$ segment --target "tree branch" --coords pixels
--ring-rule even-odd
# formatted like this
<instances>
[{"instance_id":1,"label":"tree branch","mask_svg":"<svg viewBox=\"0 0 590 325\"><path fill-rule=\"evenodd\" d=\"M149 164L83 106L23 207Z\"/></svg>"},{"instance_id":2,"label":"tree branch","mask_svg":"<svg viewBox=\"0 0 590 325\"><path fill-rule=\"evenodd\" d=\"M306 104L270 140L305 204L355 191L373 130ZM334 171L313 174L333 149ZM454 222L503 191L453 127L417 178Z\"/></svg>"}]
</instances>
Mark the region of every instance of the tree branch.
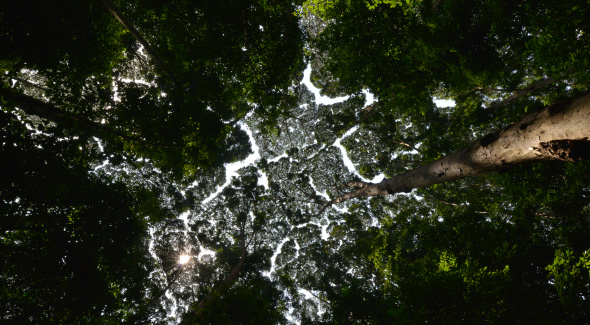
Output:
<instances>
[{"instance_id":1,"label":"tree branch","mask_svg":"<svg viewBox=\"0 0 590 325\"><path fill-rule=\"evenodd\" d=\"M380 106L378 105L379 103L378 102L374 104L369 106L368 106L362 110L360 112L367 111L366 115L357 119L357 123L361 123L383 110L384 106Z\"/></svg>"},{"instance_id":2,"label":"tree branch","mask_svg":"<svg viewBox=\"0 0 590 325\"><path fill-rule=\"evenodd\" d=\"M484 111L489 111L494 108L502 106L509 102L524 96L547 86L556 82L557 80L551 77L543 79L538 81L534 84L524 89L516 90L512 92L512 95L504 99L485 108L484 107Z\"/></svg>"},{"instance_id":3,"label":"tree branch","mask_svg":"<svg viewBox=\"0 0 590 325\"><path fill-rule=\"evenodd\" d=\"M590 90L575 97L555 103L539 111L528 114L521 121L506 128L487 135L468 146L431 163L388 179L384 179L381 183L350 182L346 185L360 189L339 196L325 204L329 205L356 198L384 195L410 191L414 189L478 175L502 172L514 166L535 161L550 160L576 161L590 157L588 154L590 146Z\"/></svg>"},{"instance_id":4,"label":"tree branch","mask_svg":"<svg viewBox=\"0 0 590 325\"><path fill-rule=\"evenodd\" d=\"M164 70L165 72L173 81L176 85L178 83L177 79L172 71L166 63L149 43L126 17L122 13L119 9L112 1L108 0L100 0L103 4L120 22L143 46L148 53L153 57Z\"/></svg>"},{"instance_id":5,"label":"tree branch","mask_svg":"<svg viewBox=\"0 0 590 325\"><path fill-rule=\"evenodd\" d=\"M32 87L36 88L45 92L49 91L47 88L37 85L29 81L15 76L12 76L8 78L15 80Z\"/></svg>"},{"instance_id":6,"label":"tree branch","mask_svg":"<svg viewBox=\"0 0 590 325\"><path fill-rule=\"evenodd\" d=\"M482 87L475 87L475 88L457 95L454 97L460 97L465 96L473 92L480 90L488 91L501 92L508 92L507 90L503 89L496 88Z\"/></svg>"},{"instance_id":7,"label":"tree branch","mask_svg":"<svg viewBox=\"0 0 590 325\"><path fill-rule=\"evenodd\" d=\"M399 144L405 146L418 152L420 153L423 152L414 146L410 144L405 142L398 138L393 138L396 140L390 140L391 142Z\"/></svg>"},{"instance_id":8,"label":"tree branch","mask_svg":"<svg viewBox=\"0 0 590 325\"><path fill-rule=\"evenodd\" d=\"M113 129L107 127L99 123L91 121L74 113L60 109L52 105L26 95L7 89L0 87L0 94L6 98L15 101L19 109L30 115L34 115L57 124L71 124L78 125L80 129L89 135L104 139L115 136L131 141L138 142L143 142L142 139L132 137Z\"/></svg>"},{"instance_id":9,"label":"tree branch","mask_svg":"<svg viewBox=\"0 0 590 325\"><path fill-rule=\"evenodd\" d=\"M429 201L436 202L447 205L457 207L463 208L467 208L468 207L463 205L438 199L431 198L423 196L421 197L424 199L425 199ZM489 214L492 212L486 211L473 211L474 213L481 214Z\"/></svg>"},{"instance_id":10,"label":"tree branch","mask_svg":"<svg viewBox=\"0 0 590 325\"><path fill-rule=\"evenodd\" d=\"M196 306L189 311L189 315L197 316L207 307L213 303L227 290L235 283L244 264L247 254L245 241L244 226L240 225L240 243L241 255L238 262L227 276L220 282L215 285L214 286L205 298L198 302ZM189 317L184 317L180 324L189 324Z\"/></svg>"}]
</instances>

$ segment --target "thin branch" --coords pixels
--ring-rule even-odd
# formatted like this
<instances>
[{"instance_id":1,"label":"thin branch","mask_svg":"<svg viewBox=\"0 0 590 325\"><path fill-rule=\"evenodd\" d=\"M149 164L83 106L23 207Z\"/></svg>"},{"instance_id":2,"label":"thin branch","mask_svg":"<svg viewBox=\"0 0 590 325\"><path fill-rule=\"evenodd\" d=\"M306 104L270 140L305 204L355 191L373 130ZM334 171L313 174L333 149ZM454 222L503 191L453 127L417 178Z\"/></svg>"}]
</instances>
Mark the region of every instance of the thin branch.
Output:
<instances>
[{"instance_id":1,"label":"thin branch","mask_svg":"<svg viewBox=\"0 0 590 325\"><path fill-rule=\"evenodd\" d=\"M556 214L551 214L541 213L537 212L536 214L535 212L535 216L551 219L559 219L561 218L555 215Z\"/></svg>"},{"instance_id":2,"label":"thin branch","mask_svg":"<svg viewBox=\"0 0 590 325\"><path fill-rule=\"evenodd\" d=\"M376 105L376 103L369 105L365 107L363 109L362 108L360 112L369 111L373 109Z\"/></svg>"},{"instance_id":3,"label":"thin branch","mask_svg":"<svg viewBox=\"0 0 590 325\"><path fill-rule=\"evenodd\" d=\"M29 81L15 76L14 76L9 77L9 78L20 82L27 85L38 89L43 91L47 92L50 90L46 88L33 83Z\"/></svg>"},{"instance_id":4,"label":"thin branch","mask_svg":"<svg viewBox=\"0 0 590 325\"><path fill-rule=\"evenodd\" d=\"M463 208L467 208L467 206L455 203L442 200L438 199L431 198L423 196L422 198L427 200L429 201L436 202L451 206ZM473 211L474 213L483 214L489 214L492 212L486 211Z\"/></svg>"},{"instance_id":5,"label":"thin branch","mask_svg":"<svg viewBox=\"0 0 590 325\"><path fill-rule=\"evenodd\" d=\"M330 205L329 206L328 202L325 202L324 206L322 208L318 213L313 216L316 217L317 217L321 215Z\"/></svg>"},{"instance_id":6,"label":"thin branch","mask_svg":"<svg viewBox=\"0 0 590 325\"><path fill-rule=\"evenodd\" d=\"M524 89L513 91L511 96L504 99L485 108L484 107L484 111L489 111L494 108L502 106L509 102L529 94L540 89L541 89L558 81L557 79L550 77L548 78L542 79L538 81L534 84Z\"/></svg>"},{"instance_id":7,"label":"thin branch","mask_svg":"<svg viewBox=\"0 0 590 325\"><path fill-rule=\"evenodd\" d=\"M482 87L476 87L472 89L463 93L457 95L454 97L462 97L467 95L473 92L481 90L485 91L502 92L512 92L514 91L509 91L505 89L498 88Z\"/></svg>"},{"instance_id":8,"label":"thin branch","mask_svg":"<svg viewBox=\"0 0 590 325\"><path fill-rule=\"evenodd\" d=\"M396 137L395 140L390 140L391 142L399 144L407 147L416 151L420 153L422 153L422 151L414 146ZM396 140L398 141L395 141Z\"/></svg>"},{"instance_id":9,"label":"thin branch","mask_svg":"<svg viewBox=\"0 0 590 325\"><path fill-rule=\"evenodd\" d=\"M77 114L61 109L30 96L4 88L0 87L0 95L4 96L8 99L13 100L17 103L17 107L29 115L34 115L52 122L59 124L74 125L76 129L91 136L106 140L116 137L143 145L148 146L144 139L128 135L115 129L110 128L103 124L89 120ZM163 145L151 144L149 146L167 147Z\"/></svg>"},{"instance_id":10,"label":"thin branch","mask_svg":"<svg viewBox=\"0 0 590 325\"><path fill-rule=\"evenodd\" d=\"M364 111L368 109L370 109L369 113L362 117L357 120L357 123L361 123L383 110L385 106L380 106L375 109L372 109L376 106L378 106L378 103L371 105L361 111Z\"/></svg>"},{"instance_id":11,"label":"thin branch","mask_svg":"<svg viewBox=\"0 0 590 325\"><path fill-rule=\"evenodd\" d=\"M308 292L317 299L322 301L328 304L330 304L330 301L317 295L310 290L307 290L307 292Z\"/></svg>"},{"instance_id":12,"label":"thin branch","mask_svg":"<svg viewBox=\"0 0 590 325\"><path fill-rule=\"evenodd\" d=\"M315 201L317 195L316 194L316 193L311 194L305 191L304 188L299 188L298 186L298 190L309 199L313 201Z\"/></svg>"}]
</instances>

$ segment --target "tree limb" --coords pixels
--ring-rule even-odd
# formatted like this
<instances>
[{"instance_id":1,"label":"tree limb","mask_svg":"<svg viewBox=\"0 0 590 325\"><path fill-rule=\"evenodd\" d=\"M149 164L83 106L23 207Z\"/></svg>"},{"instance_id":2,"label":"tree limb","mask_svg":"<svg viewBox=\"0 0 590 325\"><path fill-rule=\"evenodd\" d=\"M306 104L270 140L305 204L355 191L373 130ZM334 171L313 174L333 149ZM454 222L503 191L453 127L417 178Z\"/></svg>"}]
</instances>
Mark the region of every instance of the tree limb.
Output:
<instances>
[{"instance_id":1,"label":"tree limb","mask_svg":"<svg viewBox=\"0 0 590 325\"><path fill-rule=\"evenodd\" d=\"M429 201L436 202L447 205L457 207L463 208L467 208L467 206L460 204L455 203L442 200L438 199L431 198L423 196L421 197ZM481 214L489 214L492 212L486 211L473 211L474 213Z\"/></svg>"},{"instance_id":2,"label":"tree limb","mask_svg":"<svg viewBox=\"0 0 590 325\"><path fill-rule=\"evenodd\" d=\"M475 87L475 88L457 95L454 97L460 97L465 96L473 92L480 90L488 91L501 92L508 92L507 90L503 89L496 88L482 87Z\"/></svg>"},{"instance_id":3,"label":"tree limb","mask_svg":"<svg viewBox=\"0 0 590 325\"><path fill-rule=\"evenodd\" d=\"M357 123L361 123L378 113L382 111L384 107L383 105L379 106L378 104L380 104L378 102L374 104L367 107L360 111L362 112L367 111L366 115L357 119Z\"/></svg>"},{"instance_id":4,"label":"tree limb","mask_svg":"<svg viewBox=\"0 0 590 325\"><path fill-rule=\"evenodd\" d=\"M348 186L360 189L339 196L326 204L333 204L356 198L384 195L405 192L409 192L413 189L483 174L503 172L514 166L526 163L545 160L555 160L574 161L590 158L590 90L575 97L555 103L539 111L528 114L521 121L506 128L487 135L468 146L431 163L377 183L349 182Z\"/></svg>"},{"instance_id":5,"label":"tree limb","mask_svg":"<svg viewBox=\"0 0 590 325\"><path fill-rule=\"evenodd\" d=\"M49 91L50 90L46 88L33 83L29 81L15 76L12 76L8 78L15 80L32 87L36 88L45 92Z\"/></svg>"},{"instance_id":6,"label":"tree limb","mask_svg":"<svg viewBox=\"0 0 590 325\"><path fill-rule=\"evenodd\" d=\"M107 139L117 137L130 141L144 143L143 139L130 136L99 123L87 119L77 114L61 109L32 97L7 89L0 87L0 94L6 98L15 101L19 109L30 115L34 115L57 124L63 124L76 125L76 128L81 130L88 135L103 139Z\"/></svg>"},{"instance_id":7,"label":"tree limb","mask_svg":"<svg viewBox=\"0 0 590 325\"><path fill-rule=\"evenodd\" d=\"M197 316L207 307L213 303L238 280L239 273L243 266L247 255L245 240L244 227L242 224L240 227L240 243L241 255L238 262L227 276L213 287L206 297L201 300L189 311L189 315ZM189 317L184 317L180 324L189 324Z\"/></svg>"},{"instance_id":8,"label":"tree limb","mask_svg":"<svg viewBox=\"0 0 590 325\"><path fill-rule=\"evenodd\" d=\"M100 0L103 4L120 22L143 46L148 53L153 57L164 70L168 76L172 79L175 84L178 84L177 79L172 71L166 63L149 43L126 17L122 13L119 9L112 1L108 0Z\"/></svg>"},{"instance_id":9,"label":"tree limb","mask_svg":"<svg viewBox=\"0 0 590 325\"><path fill-rule=\"evenodd\" d=\"M390 140L391 142L399 144L405 146L418 152L420 153L423 152L414 146L410 144L405 142L398 138L395 138L395 140Z\"/></svg>"},{"instance_id":10,"label":"tree limb","mask_svg":"<svg viewBox=\"0 0 590 325\"><path fill-rule=\"evenodd\" d=\"M492 109L502 106L511 101L517 99L547 86L556 82L558 80L551 77L543 79L538 81L534 84L524 89L516 90L512 92L512 95L504 99L485 108L484 107L484 111L489 111Z\"/></svg>"}]
</instances>

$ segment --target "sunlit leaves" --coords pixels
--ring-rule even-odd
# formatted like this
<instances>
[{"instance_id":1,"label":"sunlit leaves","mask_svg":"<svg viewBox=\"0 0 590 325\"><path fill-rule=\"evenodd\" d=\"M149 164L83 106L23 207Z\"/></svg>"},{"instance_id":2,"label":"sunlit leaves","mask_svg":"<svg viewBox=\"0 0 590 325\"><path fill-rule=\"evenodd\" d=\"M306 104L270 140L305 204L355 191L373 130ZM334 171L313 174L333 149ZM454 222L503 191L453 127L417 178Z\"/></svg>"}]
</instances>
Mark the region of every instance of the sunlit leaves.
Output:
<instances>
[{"instance_id":1,"label":"sunlit leaves","mask_svg":"<svg viewBox=\"0 0 590 325\"><path fill-rule=\"evenodd\" d=\"M569 248L556 250L554 262L545 268L549 271L550 281L554 282L560 298L568 308L575 308L585 306L585 302L590 294L590 289L588 284L590 280L590 257L587 250L580 254L576 254Z\"/></svg>"}]
</instances>

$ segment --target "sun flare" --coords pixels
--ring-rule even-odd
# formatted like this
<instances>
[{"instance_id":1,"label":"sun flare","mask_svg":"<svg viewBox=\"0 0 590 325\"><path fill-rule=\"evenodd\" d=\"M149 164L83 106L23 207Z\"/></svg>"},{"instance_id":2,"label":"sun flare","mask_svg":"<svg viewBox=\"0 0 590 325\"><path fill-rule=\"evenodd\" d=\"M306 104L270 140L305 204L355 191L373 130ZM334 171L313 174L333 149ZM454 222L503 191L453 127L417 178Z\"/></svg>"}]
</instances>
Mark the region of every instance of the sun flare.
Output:
<instances>
[{"instance_id":1,"label":"sun flare","mask_svg":"<svg viewBox=\"0 0 590 325\"><path fill-rule=\"evenodd\" d=\"M188 255L181 255L179 258L179 264L184 264L188 262L190 258L190 256Z\"/></svg>"}]
</instances>

